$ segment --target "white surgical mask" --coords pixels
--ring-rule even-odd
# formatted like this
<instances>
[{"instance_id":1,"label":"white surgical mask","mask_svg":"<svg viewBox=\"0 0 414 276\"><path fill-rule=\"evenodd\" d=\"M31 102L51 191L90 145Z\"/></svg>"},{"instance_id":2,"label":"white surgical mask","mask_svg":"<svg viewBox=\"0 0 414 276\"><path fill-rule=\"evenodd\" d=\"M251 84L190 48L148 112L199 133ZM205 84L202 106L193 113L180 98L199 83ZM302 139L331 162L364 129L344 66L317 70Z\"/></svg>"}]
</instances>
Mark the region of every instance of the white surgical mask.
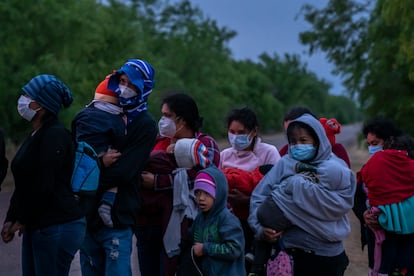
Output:
<instances>
[{"instance_id":1,"label":"white surgical mask","mask_svg":"<svg viewBox=\"0 0 414 276\"><path fill-rule=\"evenodd\" d=\"M174 120L171 119L164 116L162 116L159 121L158 124L159 132L161 136L167 137L171 138L175 136L176 132L176 126Z\"/></svg>"},{"instance_id":2,"label":"white surgical mask","mask_svg":"<svg viewBox=\"0 0 414 276\"><path fill-rule=\"evenodd\" d=\"M30 103L33 102L31 99L22 95L21 95L18 100L17 109L20 116L30 122L41 108L39 107L38 109L34 110L29 107Z\"/></svg>"},{"instance_id":3,"label":"white surgical mask","mask_svg":"<svg viewBox=\"0 0 414 276\"><path fill-rule=\"evenodd\" d=\"M132 89L127 86L123 85L119 85L119 90L120 92L119 97L126 99L128 99L136 96L139 94L134 90Z\"/></svg>"},{"instance_id":4,"label":"white surgical mask","mask_svg":"<svg viewBox=\"0 0 414 276\"><path fill-rule=\"evenodd\" d=\"M249 135L251 134L233 134L229 132L228 134L228 138L230 143L234 149L240 151L246 149L251 143L252 142L250 138L249 140Z\"/></svg>"}]
</instances>

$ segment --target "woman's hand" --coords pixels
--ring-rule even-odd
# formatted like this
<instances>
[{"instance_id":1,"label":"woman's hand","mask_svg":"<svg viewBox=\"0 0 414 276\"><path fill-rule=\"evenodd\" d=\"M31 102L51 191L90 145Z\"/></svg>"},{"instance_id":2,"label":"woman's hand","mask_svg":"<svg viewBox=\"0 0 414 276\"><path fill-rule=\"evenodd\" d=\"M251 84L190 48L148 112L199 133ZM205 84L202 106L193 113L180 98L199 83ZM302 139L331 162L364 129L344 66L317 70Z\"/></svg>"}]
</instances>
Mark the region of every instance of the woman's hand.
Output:
<instances>
[{"instance_id":1,"label":"woman's hand","mask_svg":"<svg viewBox=\"0 0 414 276\"><path fill-rule=\"evenodd\" d=\"M11 222L5 222L2 229L1 234L1 235L3 242L7 243L11 241L14 237L14 232L11 232L10 230L12 226L13 223Z\"/></svg>"},{"instance_id":2,"label":"woman's hand","mask_svg":"<svg viewBox=\"0 0 414 276\"><path fill-rule=\"evenodd\" d=\"M154 174L147 171L143 171L141 175L142 179L142 187L145 189L150 189L150 190L154 189L155 178Z\"/></svg>"},{"instance_id":3,"label":"woman's hand","mask_svg":"<svg viewBox=\"0 0 414 276\"><path fill-rule=\"evenodd\" d=\"M373 214L370 210L366 210L363 214L364 220L367 226L368 226L374 229L381 229L381 227L378 221L378 214L374 213Z\"/></svg>"},{"instance_id":4,"label":"woman's hand","mask_svg":"<svg viewBox=\"0 0 414 276\"><path fill-rule=\"evenodd\" d=\"M171 154L174 153L175 145L175 143L170 144L167 148L166 151L166 152Z\"/></svg>"},{"instance_id":5,"label":"woman's hand","mask_svg":"<svg viewBox=\"0 0 414 276\"><path fill-rule=\"evenodd\" d=\"M102 162L104 166L104 167L108 167L118 160L122 153L114 149L108 149L102 156Z\"/></svg>"},{"instance_id":6,"label":"woman's hand","mask_svg":"<svg viewBox=\"0 0 414 276\"><path fill-rule=\"evenodd\" d=\"M276 232L278 231L275 230L270 228L264 227L263 231L262 236L265 241L272 242L270 243L276 242L277 238L280 237L283 233L283 231Z\"/></svg>"},{"instance_id":7,"label":"woman's hand","mask_svg":"<svg viewBox=\"0 0 414 276\"><path fill-rule=\"evenodd\" d=\"M18 222L13 223L9 221L10 222L5 222L2 229L1 234L3 242L7 243L11 241L14 237L15 236L15 232L19 231L18 235L21 236L23 229L23 225Z\"/></svg>"}]
</instances>

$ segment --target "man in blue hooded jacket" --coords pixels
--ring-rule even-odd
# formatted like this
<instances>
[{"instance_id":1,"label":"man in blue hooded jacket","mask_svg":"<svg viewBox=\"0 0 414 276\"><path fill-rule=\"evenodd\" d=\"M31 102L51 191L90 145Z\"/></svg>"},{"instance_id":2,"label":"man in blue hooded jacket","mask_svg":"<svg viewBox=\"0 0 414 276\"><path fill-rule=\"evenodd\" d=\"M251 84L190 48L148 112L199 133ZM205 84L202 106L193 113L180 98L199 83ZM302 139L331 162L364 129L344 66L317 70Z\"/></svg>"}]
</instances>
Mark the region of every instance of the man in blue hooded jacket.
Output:
<instances>
[{"instance_id":1,"label":"man in blue hooded jacket","mask_svg":"<svg viewBox=\"0 0 414 276\"><path fill-rule=\"evenodd\" d=\"M155 121L147 110L147 100L154 85L154 70L148 62L137 59L130 59L118 70L110 76L107 88L117 93L126 118L126 135L118 153L110 151L101 158L105 165L106 158L120 158L108 167L103 168L100 177L100 186L97 194L97 198L102 198L104 192L117 186L117 192L109 196L103 196L105 202L111 204L111 215L113 227L105 226L96 210L95 217L95 227L87 232L84 244L81 250L81 263L82 275L132 275L130 259L132 248L132 238L136 215L140 206L140 198L141 174L154 144L157 131Z\"/></svg>"}]
</instances>

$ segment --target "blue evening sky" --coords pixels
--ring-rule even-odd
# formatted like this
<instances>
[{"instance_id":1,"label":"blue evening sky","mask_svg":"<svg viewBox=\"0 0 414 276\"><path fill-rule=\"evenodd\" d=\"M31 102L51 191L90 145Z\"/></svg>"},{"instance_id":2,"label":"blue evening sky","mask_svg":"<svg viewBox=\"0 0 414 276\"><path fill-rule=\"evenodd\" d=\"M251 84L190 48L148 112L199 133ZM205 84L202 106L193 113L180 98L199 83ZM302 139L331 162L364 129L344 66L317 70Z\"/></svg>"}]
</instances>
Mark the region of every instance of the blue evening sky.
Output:
<instances>
[{"instance_id":1,"label":"blue evening sky","mask_svg":"<svg viewBox=\"0 0 414 276\"><path fill-rule=\"evenodd\" d=\"M206 16L217 21L219 26L224 26L237 32L237 36L231 40L229 45L235 59L248 59L257 60L257 57L264 52L272 55L276 52L281 58L285 53L294 54L300 54L302 62L306 63L308 69L316 74L321 79L323 79L332 84L330 94L341 94L344 90L339 78L331 73L333 67L326 59L324 53L319 52L311 56L307 55L307 48L299 42L299 33L309 29L310 25L303 20L303 16L297 16L303 4L310 3L318 7L324 7L329 0L255 0L189 0L194 4L198 6Z\"/></svg>"}]
</instances>

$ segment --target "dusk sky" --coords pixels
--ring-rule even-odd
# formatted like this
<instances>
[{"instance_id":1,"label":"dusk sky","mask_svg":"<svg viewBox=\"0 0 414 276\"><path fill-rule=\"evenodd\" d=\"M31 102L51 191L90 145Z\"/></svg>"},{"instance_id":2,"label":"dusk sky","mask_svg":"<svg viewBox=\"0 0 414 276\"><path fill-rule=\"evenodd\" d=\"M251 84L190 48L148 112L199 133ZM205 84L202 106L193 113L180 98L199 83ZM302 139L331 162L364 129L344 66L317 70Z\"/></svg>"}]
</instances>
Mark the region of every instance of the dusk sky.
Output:
<instances>
[{"instance_id":1,"label":"dusk sky","mask_svg":"<svg viewBox=\"0 0 414 276\"><path fill-rule=\"evenodd\" d=\"M278 0L241 0L237 1L231 0L189 0L194 4L198 6L203 12L208 17L216 20L219 26L224 26L238 33L236 37L232 39L229 45L232 50L234 59L248 59L257 60L257 57L264 52L272 55L276 52L281 58L285 53L294 54L300 54L302 62L307 63L308 69L332 84L331 94L341 94L344 89L341 85L339 77L332 75L331 72L333 66L327 62L323 53L319 52L310 57L306 53L307 48L299 43L299 33L310 28L309 24L303 20L303 16L298 16L302 5L309 2L318 7L324 7L329 0L290 0L286 1Z\"/></svg>"}]
</instances>

